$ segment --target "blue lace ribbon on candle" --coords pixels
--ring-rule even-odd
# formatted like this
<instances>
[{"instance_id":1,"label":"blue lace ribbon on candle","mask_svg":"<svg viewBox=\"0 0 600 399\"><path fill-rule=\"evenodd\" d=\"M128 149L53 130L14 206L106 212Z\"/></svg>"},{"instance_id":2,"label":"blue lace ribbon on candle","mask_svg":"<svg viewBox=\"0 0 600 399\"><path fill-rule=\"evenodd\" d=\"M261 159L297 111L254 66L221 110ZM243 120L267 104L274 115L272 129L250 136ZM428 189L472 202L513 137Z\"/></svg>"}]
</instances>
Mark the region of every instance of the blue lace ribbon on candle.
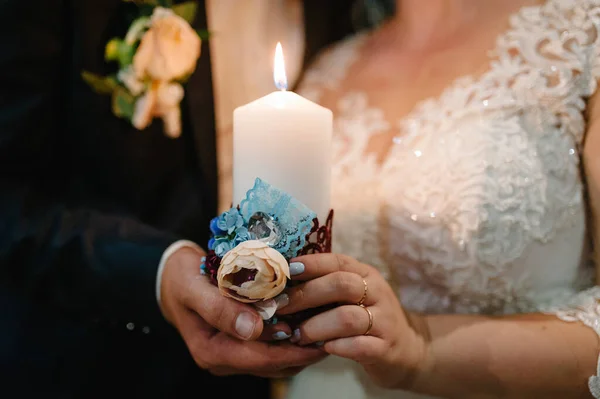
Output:
<instances>
[{"instance_id":1,"label":"blue lace ribbon on candle","mask_svg":"<svg viewBox=\"0 0 600 399\"><path fill-rule=\"evenodd\" d=\"M254 214L262 212L269 215L274 218L282 234L281 239L276 243L272 247L288 259L295 258L305 245L307 236L311 231L313 220L317 217L315 213L305 205L285 192L272 186L268 183L257 177L253 188L248 191L245 198L240 202L240 212L246 225L247 225Z\"/></svg>"}]
</instances>

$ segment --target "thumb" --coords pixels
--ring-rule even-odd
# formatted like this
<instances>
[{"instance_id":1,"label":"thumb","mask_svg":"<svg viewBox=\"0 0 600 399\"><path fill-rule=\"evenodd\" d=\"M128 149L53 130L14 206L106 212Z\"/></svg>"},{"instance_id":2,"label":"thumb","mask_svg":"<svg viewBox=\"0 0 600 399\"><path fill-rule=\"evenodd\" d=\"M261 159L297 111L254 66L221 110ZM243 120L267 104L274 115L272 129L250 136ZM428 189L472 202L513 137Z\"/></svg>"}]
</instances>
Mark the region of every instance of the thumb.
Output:
<instances>
[{"instance_id":1,"label":"thumb","mask_svg":"<svg viewBox=\"0 0 600 399\"><path fill-rule=\"evenodd\" d=\"M200 278L190 287L192 291L188 301L187 306L199 314L204 320L215 328L228 334L243 340L255 340L259 338L263 330L263 321L256 310L251 306L223 296L218 289L205 278Z\"/></svg>"}]
</instances>

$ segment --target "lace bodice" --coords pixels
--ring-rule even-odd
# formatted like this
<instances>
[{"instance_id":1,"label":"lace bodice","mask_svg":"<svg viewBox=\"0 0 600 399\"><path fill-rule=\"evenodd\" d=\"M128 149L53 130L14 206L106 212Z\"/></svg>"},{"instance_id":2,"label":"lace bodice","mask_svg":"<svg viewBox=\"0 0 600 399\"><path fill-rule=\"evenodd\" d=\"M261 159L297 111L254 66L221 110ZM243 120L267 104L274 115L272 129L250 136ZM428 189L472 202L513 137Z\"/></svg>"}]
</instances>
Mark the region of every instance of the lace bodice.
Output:
<instances>
[{"instance_id":1,"label":"lace bodice","mask_svg":"<svg viewBox=\"0 0 600 399\"><path fill-rule=\"evenodd\" d=\"M334 249L376 266L396 288L404 306L414 311L500 314L535 311L556 312L563 320L580 321L600 332L600 289L594 286L588 235L584 186L580 168L581 147L586 127L586 99L596 91L600 68L600 1L549 0L545 5L523 8L511 17L511 27L499 36L486 73L478 77L462 77L449 86L440 96L420 102L410 114L400 120L386 120L381 110L369 104L369 92L344 92L342 84L349 67L359 58L368 33L351 37L325 53L307 74L299 92L317 102L326 91L342 92L335 113L333 200L336 216L334 231ZM365 150L370 136L395 128L398 134L388 143L392 148L381 163ZM589 385L600 398L600 382L593 376Z\"/></svg>"}]
</instances>

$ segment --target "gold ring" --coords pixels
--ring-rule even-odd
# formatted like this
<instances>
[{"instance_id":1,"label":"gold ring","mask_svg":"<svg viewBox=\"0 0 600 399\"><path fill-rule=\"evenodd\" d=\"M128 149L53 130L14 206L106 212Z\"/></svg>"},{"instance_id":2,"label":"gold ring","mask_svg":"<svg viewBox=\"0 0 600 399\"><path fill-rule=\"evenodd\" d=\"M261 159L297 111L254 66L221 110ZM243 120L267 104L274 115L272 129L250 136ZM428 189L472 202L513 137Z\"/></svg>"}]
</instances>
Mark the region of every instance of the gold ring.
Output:
<instances>
[{"instance_id":1,"label":"gold ring","mask_svg":"<svg viewBox=\"0 0 600 399\"><path fill-rule=\"evenodd\" d=\"M363 278L362 280L364 285L364 289L363 294L360 300L357 304L357 305L362 306L366 298L368 290L368 286L366 280Z\"/></svg>"},{"instance_id":2,"label":"gold ring","mask_svg":"<svg viewBox=\"0 0 600 399\"><path fill-rule=\"evenodd\" d=\"M364 309L367 313L369 318L369 324L367 329L363 335L368 335L372 328L373 324L373 315L371 311L365 306L362 304L357 305Z\"/></svg>"}]
</instances>

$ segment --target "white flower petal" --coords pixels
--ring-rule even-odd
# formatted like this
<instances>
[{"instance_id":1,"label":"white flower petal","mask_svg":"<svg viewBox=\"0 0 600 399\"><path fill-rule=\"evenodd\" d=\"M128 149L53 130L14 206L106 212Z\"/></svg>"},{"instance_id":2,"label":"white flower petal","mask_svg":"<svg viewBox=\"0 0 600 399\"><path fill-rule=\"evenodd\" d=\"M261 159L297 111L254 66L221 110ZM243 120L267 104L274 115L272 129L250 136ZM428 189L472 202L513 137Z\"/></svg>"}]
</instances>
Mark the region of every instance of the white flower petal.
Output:
<instances>
[{"instance_id":1,"label":"white flower petal","mask_svg":"<svg viewBox=\"0 0 600 399\"><path fill-rule=\"evenodd\" d=\"M165 132L168 136L172 138L178 138L181 134L181 112L179 106L170 108L166 111L162 111L162 119L164 124Z\"/></svg>"},{"instance_id":2,"label":"white flower petal","mask_svg":"<svg viewBox=\"0 0 600 399\"><path fill-rule=\"evenodd\" d=\"M153 118L155 110L156 102L156 91L152 88L137 100L135 105L134 112L132 119L132 123L135 128L139 130L143 130L149 125Z\"/></svg>"},{"instance_id":3,"label":"white flower petal","mask_svg":"<svg viewBox=\"0 0 600 399\"><path fill-rule=\"evenodd\" d=\"M160 108L171 108L176 106L178 107L184 95L184 90L182 86L178 83L169 83L161 82L158 88L158 100Z\"/></svg>"},{"instance_id":4,"label":"white flower petal","mask_svg":"<svg viewBox=\"0 0 600 399\"><path fill-rule=\"evenodd\" d=\"M267 320L271 319L276 313L278 307L277 302L273 299L269 299L271 300L256 302L254 305L262 319Z\"/></svg>"},{"instance_id":5,"label":"white flower petal","mask_svg":"<svg viewBox=\"0 0 600 399\"><path fill-rule=\"evenodd\" d=\"M124 40L128 45L132 45L141 38L143 31L147 28L150 23L150 19L147 17L140 17L133 22L128 31L126 35Z\"/></svg>"},{"instance_id":6,"label":"white flower petal","mask_svg":"<svg viewBox=\"0 0 600 399\"><path fill-rule=\"evenodd\" d=\"M126 88L130 91L132 95L137 96L143 92L145 88L145 84L137 78L137 76L132 66L130 65L124 69L118 71L117 75L117 79L124 84Z\"/></svg>"},{"instance_id":7,"label":"white flower petal","mask_svg":"<svg viewBox=\"0 0 600 399\"><path fill-rule=\"evenodd\" d=\"M170 17L176 16L174 12L171 9L159 6L154 8L153 13L151 17L152 23L154 23L159 20L162 19Z\"/></svg>"}]
</instances>

